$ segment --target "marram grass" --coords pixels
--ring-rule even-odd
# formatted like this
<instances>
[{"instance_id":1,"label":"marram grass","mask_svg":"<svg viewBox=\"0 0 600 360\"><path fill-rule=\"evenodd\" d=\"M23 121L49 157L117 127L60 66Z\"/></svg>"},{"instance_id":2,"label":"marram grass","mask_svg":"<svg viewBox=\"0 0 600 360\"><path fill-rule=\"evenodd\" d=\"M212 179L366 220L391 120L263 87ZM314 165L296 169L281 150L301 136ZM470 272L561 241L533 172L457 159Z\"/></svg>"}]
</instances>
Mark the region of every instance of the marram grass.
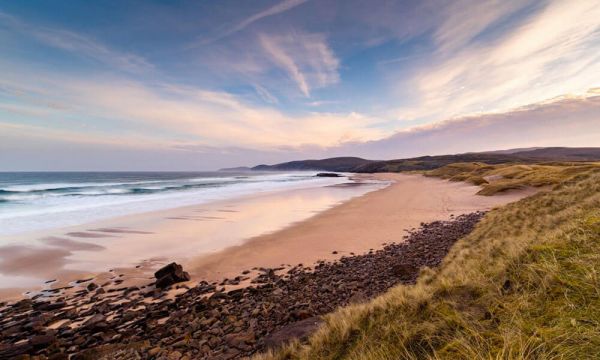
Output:
<instances>
[{"instance_id":1,"label":"marram grass","mask_svg":"<svg viewBox=\"0 0 600 360\"><path fill-rule=\"evenodd\" d=\"M457 242L439 269L424 269L416 285L396 287L366 304L342 308L327 317L325 325L311 337L308 345L293 344L277 352L260 355L259 359L479 359L600 359L600 174L593 167L562 179L554 189L489 212L471 234ZM501 171L516 177L531 170L506 167ZM564 170L542 168L544 176L528 173L527 178L546 177Z\"/></svg>"},{"instance_id":2,"label":"marram grass","mask_svg":"<svg viewBox=\"0 0 600 360\"><path fill-rule=\"evenodd\" d=\"M600 163L559 163L537 164L508 164L490 165L482 163L455 163L433 170L424 172L426 176L438 177L454 181L462 181L483 187L478 194L483 195L494 195L501 192L528 187L554 186L572 179L581 174L600 170Z\"/></svg>"}]
</instances>

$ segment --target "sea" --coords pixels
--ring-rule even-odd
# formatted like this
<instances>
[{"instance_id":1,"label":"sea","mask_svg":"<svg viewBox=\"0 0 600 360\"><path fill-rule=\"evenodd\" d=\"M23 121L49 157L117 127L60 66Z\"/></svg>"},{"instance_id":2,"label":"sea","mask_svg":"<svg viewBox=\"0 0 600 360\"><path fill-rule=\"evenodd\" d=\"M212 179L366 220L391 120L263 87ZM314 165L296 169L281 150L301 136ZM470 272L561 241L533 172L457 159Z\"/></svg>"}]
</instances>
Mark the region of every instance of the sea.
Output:
<instances>
[{"instance_id":1,"label":"sea","mask_svg":"<svg viewBox=\"0 0 600 360\"><path fill-rule=\"evenodd\" d=\"M8 235L81 224L113 217L229 199L263 192L331 185L347 182L346 178L324 178L316 177L316 172L263 173L259 172L0 172L0 236Z\"/></svg>"}]
</instances>

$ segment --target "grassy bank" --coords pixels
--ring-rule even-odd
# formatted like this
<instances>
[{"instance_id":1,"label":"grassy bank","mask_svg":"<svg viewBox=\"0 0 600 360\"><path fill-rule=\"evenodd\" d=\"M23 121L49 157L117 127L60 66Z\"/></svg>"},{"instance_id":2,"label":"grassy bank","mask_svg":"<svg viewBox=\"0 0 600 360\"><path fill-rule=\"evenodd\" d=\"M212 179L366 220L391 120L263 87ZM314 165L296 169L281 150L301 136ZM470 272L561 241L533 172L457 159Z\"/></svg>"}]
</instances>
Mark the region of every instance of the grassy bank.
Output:
<instances>
[{"instance_id":1,"label":"grassy bank","mask_svg":"<svg viewBox=\"0 0 600 360\"><path fill-rule=\"evenodd\" d=\"M343 308L327 317L325 326L312 336L308 346L295 344L274 354L262 355L261 359L589 359L600 358L600 175L596 164L587 164L568 169L546 164L536 172L528 168L505 166L490 168L482 164L467 171L473 176L487 177L501 174L497 179L516 179L527 185L556 185L552 191L542 193L490 212L470 235L458 241L439 270L424 269L416 285L397 287L368 303ZM463 166L454 176L467 173Z\"/></svg>"},{"instance_id":2,"label":"grassy bank","mask_svg":"<svg viewBox=\"0 0 600 360\"><path fill-rule=\"evenodd\" d=\"M470 163L456 163L425 172L426 176L438 177L454 181L465 181L482 187L479 195L492 195L509 190L527 187L534 187L553 186L570 180L582 174L600 170L600 163L562 163L540 164L503 164L491 165L483 163L472 162Z\"/></svg>"}]
</instances>

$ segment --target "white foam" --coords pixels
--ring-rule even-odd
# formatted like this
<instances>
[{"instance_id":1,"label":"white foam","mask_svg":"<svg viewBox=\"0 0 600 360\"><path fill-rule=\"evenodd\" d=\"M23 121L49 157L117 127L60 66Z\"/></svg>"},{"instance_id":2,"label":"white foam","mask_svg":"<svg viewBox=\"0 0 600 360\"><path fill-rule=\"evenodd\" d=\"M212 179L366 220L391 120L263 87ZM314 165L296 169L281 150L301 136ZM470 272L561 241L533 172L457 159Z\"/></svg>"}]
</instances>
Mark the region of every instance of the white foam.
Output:
<instances>
[{"instance_id":1,"label":"white foam","mask_svg":"<svg viewBox=\"0 0 600 360\"><path fill-rule=\"evenodd\" d=\"M139 189L158 190L158 192L129 194L133 184L146 184L151 182L114 183L99 185L71 193L14 194L0 196L2 198L23 203L3 203L0 207L0 235L10 235L39 230L76 225L113 217L222 200L261 192L329 185L344 182L345 178L316 178L313 173L273 173L275 174L254 175L243 178L228 177L167 180L156 186L135 186ZM159 191L170 186L184 186L197 183L201 187ZM80 183L70 187L81 187Z\"/></svg>"}]
</instances>

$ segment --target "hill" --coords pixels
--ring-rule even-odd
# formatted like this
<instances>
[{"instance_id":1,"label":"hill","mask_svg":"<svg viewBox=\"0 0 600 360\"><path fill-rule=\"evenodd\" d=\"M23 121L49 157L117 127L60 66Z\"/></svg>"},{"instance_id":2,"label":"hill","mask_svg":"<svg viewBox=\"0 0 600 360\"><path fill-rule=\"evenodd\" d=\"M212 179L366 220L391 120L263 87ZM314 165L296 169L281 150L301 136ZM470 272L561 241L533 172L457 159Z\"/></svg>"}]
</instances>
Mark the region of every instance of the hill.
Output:
<instances>
[{"instance_id":1,"label":"hill","mask_svg":"<svg viewBox=\"0 0 600 360\"><path fill-rule=\"evenodd\" d=\"M524 159L558 161L596 161L600 160L600 148L578 148L556 147L550 147L548 148L541 148L530 150L521 151L511 154Z\"/></svg>"},{"instance_id":2,"label":"hill","mask_svg":"<svg viewBox=\"0 0 600 360\"><path fill-rule=\"evenodd\" d=\"M252 170L259 171L279 171L302 170L318 170L342 172L352 172L357 168L373 162L372 160L368 160L356 157L337 157L318 160L303 160L287 162L273 165L259 165L252 168Z\"/></svg>"},{"instance_id":3,"label":"hill","mask_svg":"<svg viewBox=\"0 0 600 360\"><path fill-rule=\"evenodd\" d=\"M239 167L223 168L218 170L218 171L225 172L244 172L253 170L249 167L241 166Z\"/></svg>"},{"instance_id":4,"label":"hill","mask_svg":"<svg viewBox=\"0 0 600 360\"><path fill-rule=\"evenodd\" d=\"M300 160L271 165L257 165L251 170L270 171L312 170L367 173L433 170L454 163L479 162L489 164L518 163L525 163L550 162L554 161L561 162L572 161L576 162L585 161L600 161L600 148L581 148L550 147L546 148L532 148L458 154L450 155L426 156L402 159L388 160L369 160L356 157L339 157L316 160Z\"/></svg>"}]
</instances>

